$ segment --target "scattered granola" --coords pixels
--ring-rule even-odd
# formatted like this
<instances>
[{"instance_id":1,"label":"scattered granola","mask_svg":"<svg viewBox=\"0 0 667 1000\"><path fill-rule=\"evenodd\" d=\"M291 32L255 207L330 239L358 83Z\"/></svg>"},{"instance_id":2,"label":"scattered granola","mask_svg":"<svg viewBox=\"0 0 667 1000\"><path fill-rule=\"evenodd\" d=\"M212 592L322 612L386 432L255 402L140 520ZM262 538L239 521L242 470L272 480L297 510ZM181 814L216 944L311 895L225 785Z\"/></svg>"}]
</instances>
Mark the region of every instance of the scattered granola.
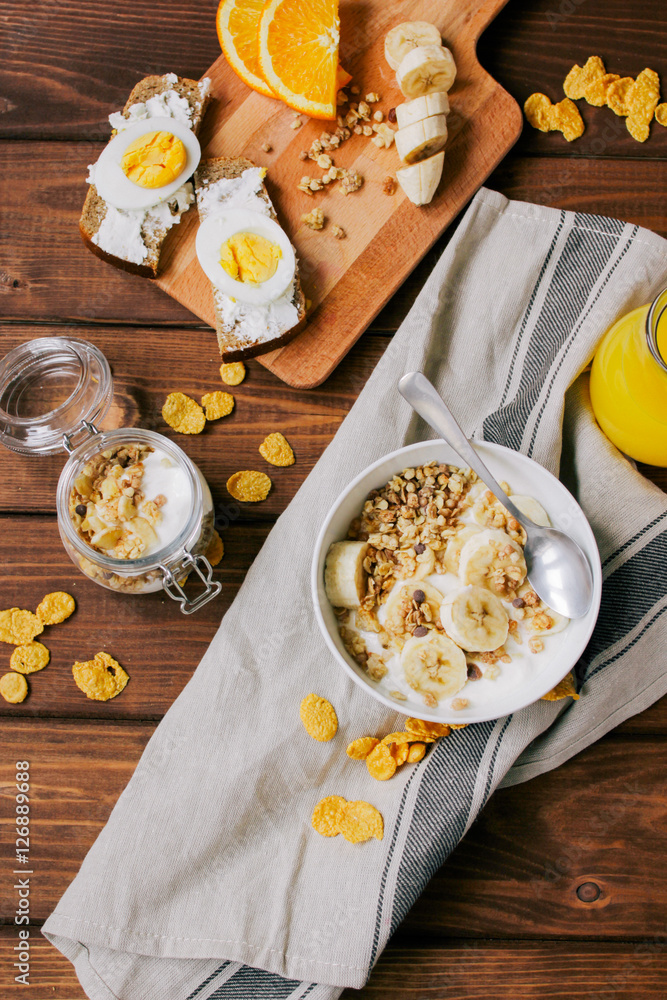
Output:
<instances>
[{"instance_id":1,"label":"scattered granola","mask_svg":"<svg viewBox=\"0 0 667 1000\"><path fill-rule=\"evenodd\" d=\"M72 670L75 682L89 699L101 701L109 700L120 694L127 684L130 678L118 662L105 652L98 652L92 660L74 663Z\"/></svg>"},{"instance_id":2,"label":"scattered granola","mask_svg":"<svg viewBox=\"0 0 667 1000\"><path fill-rule=\"evenodd\" d=\"M384 194L389 196L394 195L396 191L398 186L395 177L389 175L384 179L382 189Z\"/></svg>"},{"instance_id":3,"label":"scattered granola","mask_svg":"<svg viewBox=\"0 0 667 1000\"><path fill-rule=\"evenodd\" d=\"M325 222L325 216L322 208L316 206L312 211L301 216L301 221L309 228L317 231L323 229Z\"/></svg>"},{"instance_id":4,"label":"scattered granola","mask_svg":"<svg viewBox=\"0 0 667 1000\"><path fill-rule=\"evenodd\" d=\"M242 502L256 502L263 501L269 494L272 484L270 478L264 473L252 470L245 470L233 474L227 481L227 490L234 498Z\"/></svg>"},{"instance_id":5,"label":"scattered granola","mask_svg":"<svg viewBox=\"0 0 667 1000\"><path fill-rule=\"evenodd\" d=\"M220 367L220 373L222 381L229 386L235 386L243 382L246 375L246 369L243 362L223 363Z\"/></svg>"},{"instance_id":6,"label":"scattered granola","mask_svg":"<svg viewBox=\"0 0 667 1000\"><path fill-rule=\"evenodd\" d=\"M331 231L332 235L337 239L342 239L346 238L346 234L345 230L341 227L337 225L333 225Z\"/></svg>"},{"instance_id":7,"label":"scattered granola","mask_svg":"<svg viewBox=\"0 0 667 1000\"><path fill-rule=\"evenodd\" d=\"M215 391L206 394L201 398L202 405L205 409L206 420L211 421L219 419L229 415L233 411L235 402L233 396L229 393L221 391Z\"/></svg>"},{"instance_id":8,"label":"scattered granola","mask_svg":"<svg viewBox=\"0 0 667 1000\"><path fill-rule=\"evenodd\" d=\"M0 679L0 695L8 702L14 704L21 703L27 697L28 691L28 684L24 676L18 673L8 672L3 675Z\"/></svg>"},{"instance_id":9,"label":"scattered granola","mask_svg":"<svg viewBox=\"0 0 667 1000\"><path fill-rule=\"evenodd\" d=\"M278 432L274 432L266 437L259 447L259 451L263 458L271 464L278 467L287 467L293 465L295 461L295 456L293 450L284 436Z\"/></svg>"},{"instance_id":10,"label":"scattered granola","mask_svg":"<svg viewBox=\"0 0 667 1000\"><path fill-rule=\"evenodd\" d=\"M15 671L21 674L28 674L40 671L48 665L50 658L50 652L42 643L33 641L24 645L16 646L10 658L10 667Z\"/></svg>"},{"instance_id":11,"label":"scattered granola","mask_svg":"<svg viewBox=\"0 0 667 1000\"><path fill-rule=\"evenodd\" d=\"M273 147L272 147L270 143L266 142L262 145L262 150L267 153L271 152Z\"/></svg>"},{"instance_id":12,"label":"scattered granola","mask_svg":"<svg viewBox=\"0 0 667 1000\"><path fill-rule=\"evenodd\" d=\"M338 719L333 705L326 699L311 692L302 700L300 708L300 717L306 731L312 738L320 742L328 742L335 736L338 729Z\"/></svg>"}]
</instances>

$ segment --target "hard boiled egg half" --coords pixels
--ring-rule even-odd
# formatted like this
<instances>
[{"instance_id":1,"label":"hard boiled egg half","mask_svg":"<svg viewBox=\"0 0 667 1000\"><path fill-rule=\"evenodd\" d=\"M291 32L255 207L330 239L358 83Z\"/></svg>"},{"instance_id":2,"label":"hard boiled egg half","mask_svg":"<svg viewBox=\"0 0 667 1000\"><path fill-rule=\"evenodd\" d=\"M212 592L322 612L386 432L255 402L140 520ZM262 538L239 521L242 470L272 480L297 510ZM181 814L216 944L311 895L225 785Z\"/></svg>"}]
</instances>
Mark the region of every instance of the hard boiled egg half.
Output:
<instances>
[{"instance_id":1,"label":"hard boiled egg half","mask_svg":"<svg viewBox=\"0 0 667 1000\"><path fill-rule=\"evenodd\" d=\"M211 282L231 299L258 306L266 305L281 297L287 290L294 279L296 267L295 254L288 237L275 221L262 213L249 209L232 209L207 218L199 227L196 238L196 252L202 268Z\"/></svg>"},{"instance_id":2,"label":"hard boiled egg half","mask_svg":"<svg viewBox=\"0 0 667 1000\"><path fill-rule=\"evenodd\" d=\"M100 156L95 167L94 182L99 194L109 205L122 210L144 210L171 197L194 172L200 162L201 150L197 138L189 127L171 117L152 117L134 123L114 136Z\"/></svg>"}]
</instances>

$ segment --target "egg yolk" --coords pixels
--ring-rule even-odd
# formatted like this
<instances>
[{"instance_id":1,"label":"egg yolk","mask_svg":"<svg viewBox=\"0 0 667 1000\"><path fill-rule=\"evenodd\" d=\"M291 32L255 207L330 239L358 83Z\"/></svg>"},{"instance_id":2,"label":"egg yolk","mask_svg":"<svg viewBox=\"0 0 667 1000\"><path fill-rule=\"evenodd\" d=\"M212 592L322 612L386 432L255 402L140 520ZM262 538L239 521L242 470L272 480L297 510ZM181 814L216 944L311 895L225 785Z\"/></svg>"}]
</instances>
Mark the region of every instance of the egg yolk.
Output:
<instances>
[{"instance_id":1,"label":"egg yolk","mask_svg":"<svg viewBox=\"0 0 667 1000\"><path fill-rule=\"evenodd\" d=\"M171 133L163 131L157 131L142 135L127 146L121 161L121 169L131 181L144 188L159 188L175 180L184 170L187 160L187 154L183 142Z\"/></svg>"},{"instance_id":2,"label":"egg yolk","mask_svg":"<svg viewBox=\"0 0 667 1000\"><path fill-rule=\"evenodd\" d=\"M234 279L243 283L260 284L268 280L275 274L282 254L279 246L259 234L247 232L240 232L235 234L222 245L220 252L220 265Z\"/></svg>"}]
</instances>

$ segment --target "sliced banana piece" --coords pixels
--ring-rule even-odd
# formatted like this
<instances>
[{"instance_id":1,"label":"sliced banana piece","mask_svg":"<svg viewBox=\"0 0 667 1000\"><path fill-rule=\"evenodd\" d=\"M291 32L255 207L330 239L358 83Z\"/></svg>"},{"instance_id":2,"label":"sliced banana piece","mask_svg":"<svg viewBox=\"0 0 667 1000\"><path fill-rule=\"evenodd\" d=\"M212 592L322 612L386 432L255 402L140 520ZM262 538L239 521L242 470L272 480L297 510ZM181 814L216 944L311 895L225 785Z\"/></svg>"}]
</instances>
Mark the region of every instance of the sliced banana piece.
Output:
<instances>
[{"instance_id":1,"label":"sliced banana piece","mask_svg":"<svg viewBox=\"0 0 667 1000\"><path fill-rule=\"evenodd\" d=\"M483 587L470 586L452 591L446 596L441 606L441 620L444 629L452 640L463 649L470 652L485 652L497 649L507 640L509 617L499 598Z\"/></svg>"},{"instance_id":2,"label":"sliced banana piece","mask_svg":"<svg viewBox=\"0 0 667 1000\"><path fill-rule=\"evenodd\" d=\"M502 598L516 592L525 579L527 570L522 548L506 533L498 529L483 529L467 540L462 547L459 566L459 578L463 584L485 587Z\"/></svg>"},{"instance_id":3,"label":"sliced banana piece","mask_svg":"<svg viewBox=\"0 0 667 1000\"><path fill-rule=\"evenodd\" d=\"M521 495L511 495L510 498L518 509L528 517L536 524L541 526L548 527L552 525L545 510L541 504L532 497Z\"/></svg>"},{"instance_id":4,"label":"sliced banana piece","mask_svg":"<svg viewBox=\"0 0 667 1000\"><path fill-rule=\"evenodd\" d=\"M474 535L479 533L479 529L473 526L466 526L459 529L448 541L445 549L444 558L444 562L447 570L455 575L459 575L459 567L461 552L464 544Z\"/></svg>"},{"instance_id":5,"label":"sliced banana piece","mask_svg":"<svg viewBox=\"0 0 667 1000\"><path fill-rule=\"evenodd\" d=\"M413 100L398 105L395 109L396 117L399 130L422 120L436 115L449 114L450 108L448 95L445 91L426 94Z\"/></svg>"},{"instance_id":6,"label":"sliced banana piece","mask_svg":"<svg viewBox=\"0 0 667 1000\"><path fill-rule=\"evenodd\" d=\"M429 204L434 196L442 175L444 163L444 150L435 155L410 166L397 170L396 179L410 201L419 206Z\"/></svg>"},{"instance_id":7,"label":"sliced banana piece","mask_svg":"<svg viewBox=\"0 0 667 1000\"><path fill-rule=\"evenodd\" d=\"M465 685L467 678L467 669L465 653L448 637L433 632L428 638L411 637L405 644L401 654L401 663L406 681L413 689L425 694L433 695L437 699L452 697Z\"/></svg>"},{"instance_id":8,"label":"sliced banana piece","mask_svg":"<svg viewBox=\"0 0 667 1000\"><path fill-rule=\"evenodd\" d=\"M401 159L409 165L432 156L444 148L447 138L446 115L436 115L417 122L404 129L399 129L395 134L396 148Z\"/></svg>"},{"instance_id":9,"label":"sliced banana piece","mask_svg":"<svg viewBox=\"0 0 667 1000\"><path fill-rule=\"evenodd\" d=\"M396 74L397 83L404 96L410 99L435 92L449 91L456 77L456 65L451 51L441 45L426 45L413 48L405 55L397 69Z\"/></svg>"},{"instance_id":10,"label":"sliced banana piece","mask_svg":"<svg viewBox=\"0 0 667 1000\"><path fill-rule=\"evenodd\" d=\"M366 592L366 574L363 564L368 548L368 542L347 540L333 543L330 547L325 562L325 590L330 603L335 607L358 608Z\"/></svg>"},{"instance_id":11,"label":"sliced banana piece","mask_svg":"<svg viewBox=\"0 0 667 1000\"><path fill-rule=\"evenodd\" d=\"M429 22L421 21L402 22L389 31L385 37L385 44L384 48L386 60L392 70L396 70L407 53L415 47L432 45L441 46L441 36L438 28Z\"/></svg>"},{"instance_id":12,"label":"sliced banana piece","mask_svg":"<svg viewBox=\"0 0 667 1000\"><path fill-rule=\"evenodd\" d=\"M442 593L433 586L421 580L398 585L393 588L386 603L386 613L384 621L384 627L391 632L399 636L411 635L412 629L406 622L407 617L414 608L415 601L420 605L427 604L431 622L439 619L440 606L443 598Z\"/></svg>"}]
</instances>

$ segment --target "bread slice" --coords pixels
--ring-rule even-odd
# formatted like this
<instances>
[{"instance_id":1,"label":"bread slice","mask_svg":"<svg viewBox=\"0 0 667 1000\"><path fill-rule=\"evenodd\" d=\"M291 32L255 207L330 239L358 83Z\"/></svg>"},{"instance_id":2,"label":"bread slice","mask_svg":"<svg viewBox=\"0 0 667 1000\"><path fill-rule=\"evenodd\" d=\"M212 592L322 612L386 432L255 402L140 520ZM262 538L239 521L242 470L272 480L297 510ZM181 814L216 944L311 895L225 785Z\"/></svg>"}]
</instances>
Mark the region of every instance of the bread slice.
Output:
<instances>
[{"instance_id":1,"label":"bread slice","mask_svg":"<svg viewBox=\"0 0 667 1000\"><path fill-rule=\"evenodd\" d=\"M98 257L126 271L153 278L158 274L161 251L168 232L194 201L192 186L188 181L170 198L168 203L143 211L120 211L108 205L94 187L94 165L89 168L89 187L79 224L80 232L88 248ZM123 119L130 121L144 117L147 103L152 101L154 113L164 116L177 115L182 122L186 121L197 136L210 99L208 79L198 81L167 74L146 77L134 87L122 112L109 116L115 134Z\"/></svg>"},{"instance_id":2,"label":"bread slice","mask_svg":"<svg viewBox=\"0 0 667 1000\"><path fill-rule=\"evenodd\" d=\"M225 362L245 359L272 351L293 339L305 326L306 307L297 266L293 286L279 303L264 307L238 304L212 285L216 319L216 329L221 355ZM195 186L199 216L201 221L221 210L223 205L228 208L241 208L245 206L257 211L258 201L266 205L268 215L276 221L276 213L263 181L265 171L246 158L219 157L201 161L195 175Z\"/></svg>"}]
</instances>

